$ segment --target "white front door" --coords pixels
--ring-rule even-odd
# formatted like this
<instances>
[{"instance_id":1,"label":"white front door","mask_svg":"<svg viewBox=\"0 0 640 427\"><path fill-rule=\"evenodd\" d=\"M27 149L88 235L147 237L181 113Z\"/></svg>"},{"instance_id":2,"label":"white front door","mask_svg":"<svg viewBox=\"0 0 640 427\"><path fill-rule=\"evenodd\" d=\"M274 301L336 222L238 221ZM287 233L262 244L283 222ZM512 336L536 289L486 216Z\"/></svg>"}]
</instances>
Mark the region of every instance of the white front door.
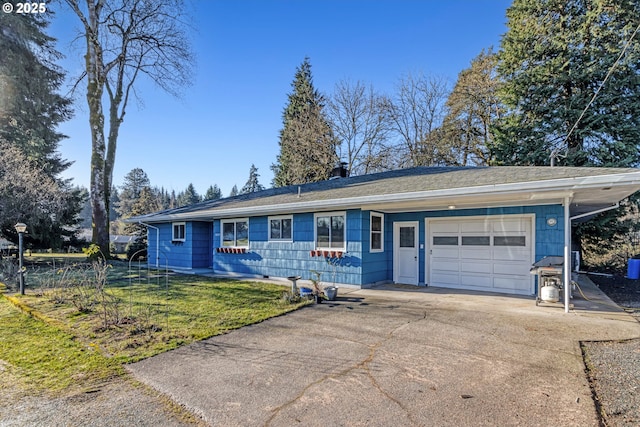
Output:
<instances>
[{"instance_id":1,"label":"white front door","mask_svg":"<svg viewBox=\"0 0 640 427\"><path fill-rule=\"evenodd\" d=\"M418 285L418 270L419 266L418 259L418 222L394 222L394 283Z\"/></svg>"}]
</instances>

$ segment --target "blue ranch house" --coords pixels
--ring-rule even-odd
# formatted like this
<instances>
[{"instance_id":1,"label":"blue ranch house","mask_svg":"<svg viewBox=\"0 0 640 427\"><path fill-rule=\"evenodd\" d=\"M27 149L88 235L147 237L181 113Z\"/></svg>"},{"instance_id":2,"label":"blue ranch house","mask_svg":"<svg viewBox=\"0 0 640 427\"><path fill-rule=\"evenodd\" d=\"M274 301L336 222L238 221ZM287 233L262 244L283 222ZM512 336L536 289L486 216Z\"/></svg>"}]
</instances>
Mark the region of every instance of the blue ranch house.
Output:
<instances>
[{"instance_id":1,"label":"blue ranch house","mask_svg":"<svg viewBox=\"0 0 640 427\"><path fill-rule=\"evenodd\" d=\"M536 294L535 277L530 274L531 265L545 256L564 256L568 266L572 222L615 207L617 203L640 189L640 173L637 169L564 167L418 167L347 178L336 178L321 182L277 188L192 205L136 217L128 220L148 226L148 265L183 270L207 269L230 275L277 278L297 275L308 280L313 269L322 273L322 281L359 287L391 282L420 286L432 286L525 295Z\"/></svg>"}]
</instances>

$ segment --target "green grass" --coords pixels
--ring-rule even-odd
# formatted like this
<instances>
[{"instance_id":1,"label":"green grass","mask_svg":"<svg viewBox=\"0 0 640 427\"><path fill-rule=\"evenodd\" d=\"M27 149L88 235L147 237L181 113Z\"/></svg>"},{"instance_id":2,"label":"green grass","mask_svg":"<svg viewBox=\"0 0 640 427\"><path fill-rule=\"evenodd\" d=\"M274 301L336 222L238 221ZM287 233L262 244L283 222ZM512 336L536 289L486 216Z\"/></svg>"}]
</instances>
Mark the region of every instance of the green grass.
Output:
<instances>
[{"instance_id":1,"label":"green grass","mask_svg":"<svg viewBox=\"0 0 640 427\"><path fill-rule=\"evenodd\" d=\"M232 280L222 280L190 275L173 275L130 279L131 272L125 263L109 269L110 281L103 296L110 302L106 305L97 304L102 295L89 288L94 303L90 310L79 311L73 303L73 288L27 287L27 296L13 295L0 300L0 370L7 364L12 374L31 386L52 391L65 389L73 384L88 387L93 383L123 373L122 364L137 361L189 343L216 335L295 310L308 302L292 304L281 298L286 287L272 284ZM44 270L28 275L32 284L46 275L56 275L56 270ZM110 311L106 317L104 307L108 307Z\"/></svg>"},{"instance_id":2,"label":"green grass","mask_svg":"<svg viewBox=\"0 0 640 427\"><path fill-rule=\"evenodd\" d=\"M106 358L97 350L84 344L58 328L21 312L4 298L0 299L0 358L13 377L18 379L29 388L54 392L65 389L74 384L90 384L104 380L122 373L122 367L117 361Z\"/></svg>"}]
</instances>

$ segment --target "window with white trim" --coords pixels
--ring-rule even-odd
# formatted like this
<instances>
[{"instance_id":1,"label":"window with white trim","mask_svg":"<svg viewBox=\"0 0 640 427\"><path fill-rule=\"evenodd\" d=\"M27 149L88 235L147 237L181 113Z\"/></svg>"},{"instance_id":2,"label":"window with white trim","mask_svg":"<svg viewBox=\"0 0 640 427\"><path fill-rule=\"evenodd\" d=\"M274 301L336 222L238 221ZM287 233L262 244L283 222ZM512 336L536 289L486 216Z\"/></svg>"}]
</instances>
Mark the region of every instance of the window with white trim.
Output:
<instances>
[{"instance_id":1,"label":"window with white trim","mask_svg":"<svg viewBox=\"0 0 640 427\"><path fill-rule=\"evenodd\" d=\"M248 219L221 220L222 247L248 247L249 243L248 227Z\"/></svg>"},{"instance_id":2,"label":"window with white trim","mask_svg":"<svg viewBox=\"0 0 640 427\"><path fill-rule=\"evenodd\" d=\"M336 213L327 213L315 214L315 226L316 248L319 249L346 249L346 213L342 212Z\"/></svg>"},{"instance_id":3,"label":"window with white trim","mask_svg":"<svg viewBox=\"0 0 640 427\"><path fill-rule=\"evenodd\" d=\"M172 241L185 241L186 237L186 229L185 222L175 222L173 223L172 224Z\"/></svg>"},{"instance_id":4,"label":"window with white trim","mask_svg":"<svg viewBox=\"0 0 640 427\"><path fill-rule=\"evenodd\" d=\"M384 252L384 214L371 212L370 217L370 252Z\"/></svg>"},{"instance_id":5,"label":"window with white trim","mask_svg":"<svg viewBox=\"0 0 640 427\"><path fill-rule=\"evenodd\" d=\"M268 218L269 224L269 241L293 241L293 218L290 214L290 216L284 216L270 217Z\"/></svg>"}]
</instances>

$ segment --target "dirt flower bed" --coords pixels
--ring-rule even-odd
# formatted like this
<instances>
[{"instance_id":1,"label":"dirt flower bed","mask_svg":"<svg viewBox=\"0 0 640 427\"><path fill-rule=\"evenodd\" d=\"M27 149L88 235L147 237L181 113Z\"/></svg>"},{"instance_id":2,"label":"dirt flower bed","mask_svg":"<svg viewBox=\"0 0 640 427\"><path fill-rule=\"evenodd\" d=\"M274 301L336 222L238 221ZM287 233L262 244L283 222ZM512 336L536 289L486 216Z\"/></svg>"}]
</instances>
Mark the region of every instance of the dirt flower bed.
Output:
<instances>
[{"instance_id":1,"label":"dirt flower bed","mask_svg":"<svg viewBox=\"0 0 640 427\"><path fill-rule=\"evenodd\" d=\"M583 342L583 349L585 361L600 415L605 426L633 426L640 425L640 338L621 342ZM589 275L589 278L617 304L624 308L640 321L640 280L632 280L617 276L611 276Z\"/></svg>"}]
</instances>

